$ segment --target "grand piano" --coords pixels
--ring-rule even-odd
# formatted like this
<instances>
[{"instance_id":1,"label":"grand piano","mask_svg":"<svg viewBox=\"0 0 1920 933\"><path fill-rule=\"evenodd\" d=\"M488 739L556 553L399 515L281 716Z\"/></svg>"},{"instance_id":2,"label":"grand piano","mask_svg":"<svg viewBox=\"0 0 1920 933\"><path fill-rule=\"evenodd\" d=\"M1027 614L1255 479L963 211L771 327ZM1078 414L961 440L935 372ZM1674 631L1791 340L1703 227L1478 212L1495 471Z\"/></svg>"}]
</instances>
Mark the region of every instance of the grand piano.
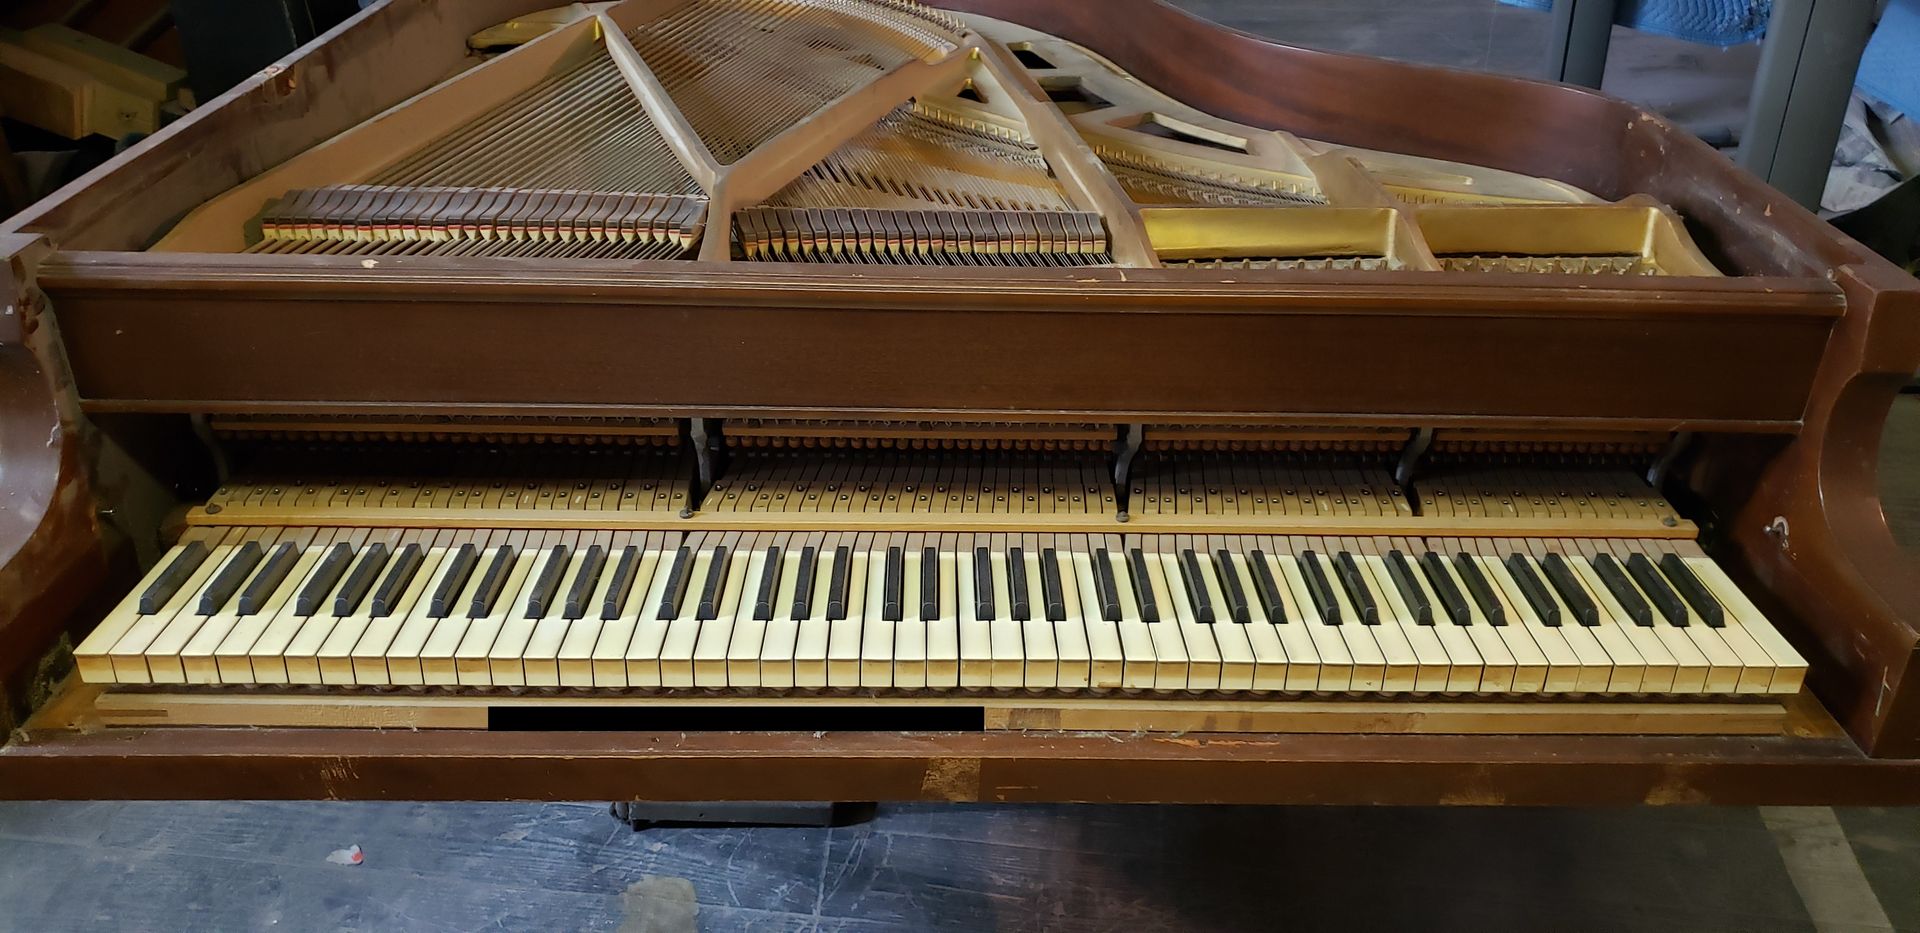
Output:
<instances>
[{"instance_id":1,"label":"grand piano","mask_svg":"<svg viewBox=\"0 0 1920 933\"><path fill-rule=\"evenodd\" d=\"M1582 89L1280 46L1148 0L1095 4L1042 0L630 0L542 9L538 0L385 0L0 227L0 723L0 797L1120 801L1390 804L1920 802L1920 576L1890 535L1875 492L1876 450L1891 400L1920 363L1920 285L1655 114Z\"/></svg>"}]
</instances>

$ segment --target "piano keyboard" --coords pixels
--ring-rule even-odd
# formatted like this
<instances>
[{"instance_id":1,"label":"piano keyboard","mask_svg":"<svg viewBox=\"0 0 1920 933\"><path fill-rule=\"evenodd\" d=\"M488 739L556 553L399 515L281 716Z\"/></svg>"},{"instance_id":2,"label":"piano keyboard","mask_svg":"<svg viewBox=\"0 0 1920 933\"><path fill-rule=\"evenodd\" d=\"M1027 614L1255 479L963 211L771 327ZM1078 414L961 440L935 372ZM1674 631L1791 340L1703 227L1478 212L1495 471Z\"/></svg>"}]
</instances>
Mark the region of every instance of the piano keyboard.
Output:
<instances>
[{"instance_id":1,"label":"piano keyboard","mask_svg":"<svg viewBox=\"0 0 1920 933\"><path fill-rule=\"evenodd\" d=\"M1716 566L1689 542L1651 539L1324 537L1225 535L707 532L236 527L191 529L74 653L88 683L388 687L909 692L1006 690L1242 693L1731 695L1797 693L1807 665Z\"/></svg>"}]
</instances>

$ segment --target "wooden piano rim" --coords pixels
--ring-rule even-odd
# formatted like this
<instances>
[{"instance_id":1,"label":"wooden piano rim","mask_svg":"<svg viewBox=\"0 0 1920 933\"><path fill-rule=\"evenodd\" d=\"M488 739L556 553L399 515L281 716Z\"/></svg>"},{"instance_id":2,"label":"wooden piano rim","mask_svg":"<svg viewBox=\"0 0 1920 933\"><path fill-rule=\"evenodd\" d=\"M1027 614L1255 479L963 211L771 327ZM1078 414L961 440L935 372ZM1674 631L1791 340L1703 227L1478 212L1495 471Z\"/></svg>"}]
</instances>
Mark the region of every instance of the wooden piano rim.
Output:
<instances>
[{"instance_id":1,"label":"wooden piano rim","mask_svg":"<svg viewBox=\"0 0 1920 933\"><path fill-rule=\"evenodd\" d=\"M384 413L418 415L494 415L571 417L770 418L967 418L1014 423L1042 423L1083 420L1122 424L1176 420L1192 423L1302 427L1381 426L1399 429L1430 428L1548 429L1565 436L1608 431L1708 431L1784 435L1799 433L1803 423L1797 420L1494 416L1480 416L1393 412L1342 415L1302 412L1147 411L1078 409L1033 411L998 409L839 408L708 405L689 403L594 405L435 402L431 404L292 400L236 401L130 398L81 398L77 401L86 413L294 414L355 415Z\"/></svg>"},{"instance_id":2,"label":"wooden piano rim","mask_svg":"<svg viewBox=\"0 0 1920 933\"><path fill-rule=\"evenodd\" d=\"M504 302L524 300L523 290L537 290L543 300L646 300L658 292L678 305L752 306L768 302L838 310L887 311L889 301L947 310L1018 307L1044 313L1080 313L1095 298L1136 305L1136 313L1305 314L1421 314L1436 317L1557 316L1591 318L1640 318L1673 315L1838 318L1847 310L1841 289L1828 279L1790 276L1597 278L1593 275L1472 273L1078 268L840 266L802 263L737 263L721 265L675 261L550 260L517 258L278 256L274 255L56 251L39 266L36 280L50 293L240 292L340 300L426 289L441 297ZM1067 297L1075 304L1041 304ZM980 296L983 281L996 287Z\"/></svg>"},{"instance_id":3,"label":"wooden piano rim","mask_svg":"<svg viewBox=\"0 0 1920 933\"><path fill-rule=\"evenodd\" d=\"M1800 701L1791 735L1767 736L1136 734L1047 732L953 733L614 733L332 729L100 728L49 727L72 713L73 680L0 753L0 799L75 799L91 798L673 800L739 799L1033 802L1037 801L1457 805L1737 804L1920 804L1920 760L1868 759L1815 701Z\"/></svg>"}]
</instances>

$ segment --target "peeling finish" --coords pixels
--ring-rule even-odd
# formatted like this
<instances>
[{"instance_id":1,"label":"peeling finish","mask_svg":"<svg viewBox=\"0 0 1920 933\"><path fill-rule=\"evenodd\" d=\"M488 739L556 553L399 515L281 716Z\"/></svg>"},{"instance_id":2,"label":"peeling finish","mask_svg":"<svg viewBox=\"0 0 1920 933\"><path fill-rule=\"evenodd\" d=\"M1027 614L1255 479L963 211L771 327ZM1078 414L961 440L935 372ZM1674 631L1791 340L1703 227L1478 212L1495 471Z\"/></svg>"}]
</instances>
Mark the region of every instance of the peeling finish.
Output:
<instances>
[{"instance_id":1,"label":"peeling finish","mask_svg":"<svg viewBox=\"0 0 1920 933\"><path fill-rule=\"evenodd\" d=\"M920 784L923 798L958 802L981 800L981 761L977 758L937 758L929 761Z\"/></svg>"}]
</instances>

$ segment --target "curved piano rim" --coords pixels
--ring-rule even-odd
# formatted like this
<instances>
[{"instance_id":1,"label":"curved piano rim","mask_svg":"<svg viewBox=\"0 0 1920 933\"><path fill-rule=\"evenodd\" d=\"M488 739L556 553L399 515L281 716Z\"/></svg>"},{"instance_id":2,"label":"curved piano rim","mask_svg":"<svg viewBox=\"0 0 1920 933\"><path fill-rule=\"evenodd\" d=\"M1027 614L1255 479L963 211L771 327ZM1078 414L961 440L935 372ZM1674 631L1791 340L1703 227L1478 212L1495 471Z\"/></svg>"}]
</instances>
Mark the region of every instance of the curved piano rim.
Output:
<instances>
[{"instance_id":1,"label":"curved piano rim","mask_svg":"<svg viewBox=\"0 0 1920 933\"><path fill-rule=\"evenodd\" d=\"M1816 706L1795 734L1776 737L1516 736L1097 736L994 734L731 734L404 732L27 728L0 751L0 798L167 797L498 799L711 799L1042 800L1381 803L1920 803L1920 761L1890 756L1920 754L1920 688L1906 682L1892 702L1869 687L1897 683L1914 660L1920 598L1871 495L1873 445L1896 384L1920 362L1920 288L1752 178L1719 170L1714 153L1657 117L1591 92L1511 79L1434 70L1284 47L1205 23L1151 0L1130 0L1125 17L1066 2L967 0L950 4L1043 29L1095 49L1160 89L1234 118L1384 148L1401 148L1559 178L1609 196L1643 189L1688 213L1709 249L1742 271L1785 274L1803 298L1775 303L1780 318L1830 330L1797 417L1764 419L1797 438L1763 466L1704 464L1732 475L1725 509L1742 523L1723 552L1736 572L1786 600L1775 608L1818 636L1828 682L1814 681L1851 736ZM243 127L266 126L285 156L332 132L300 121L309 108L337 126L355 120L353 97L328 92L354 75L334 64L451 28L446 20L491 24L537 4L519 0L464 4L380 4L1 228L93 250L130 250L181 209L278 160L266 150L193 163L198 150ZM91 524L49 520L24 530L1 526L0 554L61 553L56 572L22 584L0 643L0 667L16 690L44 645L32 636L91 597L101 548ZM243 284L204 282L213 270L155 279L134 260L108 271L88 265L128 259L71 253L16 267L6 297L26 314L39 313L40 288L61 306L111 294L289 292L326 282L325 276ZM48 444L68 463L85 429L57 397L71 398L65 360L43 320L36 361L9 352L0 364L53 384L54 391L9 397L8 424L42 424L59 408L67 427ZM1164 50L1185 37L1220 49L1218 72L1289 79L1306 93L1280 102L1197 72ZM84 478L69 470L39 470L29 490L73 514L90 499ZM1791 511L1819 553L1786 558L1750 517ZM424 56L396 68L395 85L426 86L445 66ZM1831 659L1856 632L1869 646L1842 666ZM11 258L39 248L28 237L0 239ZM1634 317L1631 298L1660 300L1630 287L1612 313ZM164 185L178 193L169 203L130 195ZM1817 605L1838 591L1846 607Z\"/></svg>"}]
</instances>

